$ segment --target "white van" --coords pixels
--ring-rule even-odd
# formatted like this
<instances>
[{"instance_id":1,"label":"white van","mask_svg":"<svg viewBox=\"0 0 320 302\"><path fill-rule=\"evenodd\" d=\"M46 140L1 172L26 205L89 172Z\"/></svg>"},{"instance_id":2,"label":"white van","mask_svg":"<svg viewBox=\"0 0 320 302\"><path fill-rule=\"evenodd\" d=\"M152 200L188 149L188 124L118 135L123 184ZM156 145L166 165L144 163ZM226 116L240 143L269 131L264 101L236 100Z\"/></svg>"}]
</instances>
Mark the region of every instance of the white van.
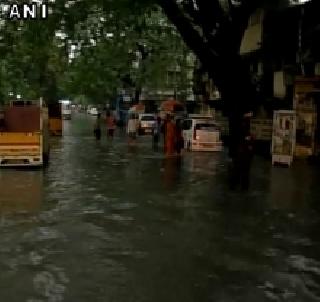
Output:
<instances>
[{"instance_id":1,"label":"white van","mask_svg":"<svg viewBox=\"0 0 320 302\"><path fill-rule=\"evenodd\" d=\"M152 132L152 130L157 121L156 120L156 115L154 114L150 114L142 113L144 114L139 114L139 133L142 134L151 134Z\"/></svg>"},{"instance_id":2,"label":"white van","mask_svg":"<svg viewBox=\"0 0 320 302\"><path fill-rule=\"evenodd\" d=\"M71 103L69 100L62 100L60 101L61 105L61 110L62 118L66 120L70 120L72 116Z\"/></svg>"},{"instance_id":3,"label":"white van","mask_svg":"<svg viewBox=\"0 0 320 302\"><path fill-rule=\"evenodd\" d=\"M91 107L89 113L90 114L94 116L97 116L99 114L99 110L95 107Z\"/></svg>"},{"instance_id":4,"label":"white van","mask_svg":"<svg viewBox=\"0 0 320 302\"><path fill-rule=\"evenodd\" d=\"M220 130L218 124L211 118L189 118L184 120L182 126L183 130L184 148L191 151L222 151L223 144L222 143Z\"/></svg>"}]
</instances>

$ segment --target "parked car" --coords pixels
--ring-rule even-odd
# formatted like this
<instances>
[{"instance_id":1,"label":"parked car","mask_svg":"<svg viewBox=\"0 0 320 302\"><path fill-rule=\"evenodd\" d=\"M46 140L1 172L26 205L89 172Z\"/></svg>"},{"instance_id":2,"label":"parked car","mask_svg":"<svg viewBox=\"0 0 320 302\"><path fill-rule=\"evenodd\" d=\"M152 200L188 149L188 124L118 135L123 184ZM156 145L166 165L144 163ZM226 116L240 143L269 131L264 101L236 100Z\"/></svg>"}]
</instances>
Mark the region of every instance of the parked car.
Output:
<instances>
[{"instance_id":1,"label":"parked car","mask_svg":"<svg viewBox=\"0 0 320 302\"><path fill-rule=\"evenodd\" d=\"M189 118L184 120L182 126L183 130L184 148L191 151L221 151L222 149L221 133L218 124L211 118Z\"/></svg>"},{"instance_id":2,"label":"parked car","mask_svg":"<svg viewBox=\"0 0 320 302\"><path fill-rule=\"evenodd\" d=\"M151 134L152 132L152 130L156 122L156 118L155 114L150 114L142 113L144 114L139 114L139 133L142 134Z\"/></svg>"},{"instance_id":3,"label":"parked car","mask_svg":"<svg viewBox=\"0 0 320 302\"><path fill-rule=\"evenodd\" d=\"M90 108L89 114L94 115L95 116L99 114L99 112L97 108L95 107L91 107L93 108Z\"/></svg>"}]
</instances>

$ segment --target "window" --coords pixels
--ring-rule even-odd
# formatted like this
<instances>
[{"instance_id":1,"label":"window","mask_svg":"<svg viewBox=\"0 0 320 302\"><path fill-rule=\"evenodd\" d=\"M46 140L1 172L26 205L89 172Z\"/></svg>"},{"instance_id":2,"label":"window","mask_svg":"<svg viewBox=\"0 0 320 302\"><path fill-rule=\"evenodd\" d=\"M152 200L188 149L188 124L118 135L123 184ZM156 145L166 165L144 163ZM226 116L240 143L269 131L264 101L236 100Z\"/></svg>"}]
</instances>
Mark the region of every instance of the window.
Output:
<instances>
[{"instance_id":1,"label":"window","mask_svg":"<svg viewBox=\"0 0 320 302\"><path fill-rule=\"evenodd\" d=\"M141 119L141 121L154 121L155 119L155 117L153 116L142 116Z\"/></svg>"},{"instance_id":2,"label":"window","mask_svg":"<svg viewBox=\"0 0 320 302\"><path fill-rule=\"evenodd\" d=\"M198 123L200 124L196 124L195 129L198 130L214 131L215 131L219 130L217 126L215 124L209 123Z\"/></svg>"}]
</instances>

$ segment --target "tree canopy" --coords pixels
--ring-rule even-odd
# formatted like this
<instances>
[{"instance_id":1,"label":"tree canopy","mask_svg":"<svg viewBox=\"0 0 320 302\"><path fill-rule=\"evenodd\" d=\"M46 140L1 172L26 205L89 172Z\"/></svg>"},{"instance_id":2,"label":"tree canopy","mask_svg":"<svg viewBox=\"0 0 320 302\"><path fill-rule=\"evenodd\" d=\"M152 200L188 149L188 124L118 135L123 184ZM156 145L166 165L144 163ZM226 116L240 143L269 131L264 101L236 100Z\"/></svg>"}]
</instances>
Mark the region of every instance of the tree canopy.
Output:
<instances>
[{"instance_id":1,"label":"tree canopy","mask_svg":"<svg viewBox=\"0 0 320 302\"><path fill-rule=\"evenodd\" d=\"M48 21L3 21L0 25L0 52L1 56L0 89L2 99L7 98L9 92L22 94L26 97L37 97L41 95L51 102L64 95L84 95L98 101L111 95L125 77L140 86L147 81L155 87L167 64L182 64L181 58L188 48L192 50L216 84L225 100L229 103L233 111L246 111L252 109L255 97L248 70L241 60L239 52L242 38L250 16L258 7L288 6L293 1L287 0L133 0L80 0L76 1L57 0L49 1L50 11ZM237 95L241 95L241 102L236 102L231 91L237 91Z\"/></svg>"},{"instance_id":2,"label":"tree canopy","mask_svg":"<svg viewBox=\"0 0 320 302\"><path fill-rule=\"evenodd\" d=\"M50 4L50 14L47 21L7 21L2 24L0 31L0 46L2 69L0 74L2 99L10 98L10 93L14 95L21 94L27 98L43 96L48 102L55 101L61 97L83 95L95 102L100 102L113 95L117 88L121 87L123 79L128 79L135 85L141 86L147 84L154 87L158 86L167 65L176 65L187 49L174 27L169 25L163 13L150 1L130 1L126 0L108 1L65 1L57 0Z\"/></svg>"}]
</instances>

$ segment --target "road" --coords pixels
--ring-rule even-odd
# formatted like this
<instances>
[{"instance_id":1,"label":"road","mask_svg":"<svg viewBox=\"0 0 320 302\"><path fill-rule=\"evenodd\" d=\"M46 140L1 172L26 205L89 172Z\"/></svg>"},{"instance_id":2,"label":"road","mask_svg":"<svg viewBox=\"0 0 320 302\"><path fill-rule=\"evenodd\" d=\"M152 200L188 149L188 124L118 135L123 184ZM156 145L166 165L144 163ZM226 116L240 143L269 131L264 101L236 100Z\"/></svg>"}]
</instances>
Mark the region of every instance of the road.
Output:
<instances>
[{"instance_id":1,"label":"road","mask_svg":"<svg viewBox=\"0 0 320 302\"><path fill-rule=\"evenodd\" d=\"M136 147L129 149L124 136L118 133L112 143L103 137L101 142L96 142L92 135L93 120L79 113L72 121L65 121L65 137L52 139L51 160L49 167L43 171L0 170L0 302L17 302L63 301L70 302L194 302L279 301L304 302L320 300L320 251L319 247L320 209L319 170L298 162L291 168L272 168L269 161L255 158L251 190L247 193L229 192L226 184L227 158L225 154L185 154L181 161L164 159L161 152L152 152L150 138L140 138Z\"/></svg>"}]
</instances>

